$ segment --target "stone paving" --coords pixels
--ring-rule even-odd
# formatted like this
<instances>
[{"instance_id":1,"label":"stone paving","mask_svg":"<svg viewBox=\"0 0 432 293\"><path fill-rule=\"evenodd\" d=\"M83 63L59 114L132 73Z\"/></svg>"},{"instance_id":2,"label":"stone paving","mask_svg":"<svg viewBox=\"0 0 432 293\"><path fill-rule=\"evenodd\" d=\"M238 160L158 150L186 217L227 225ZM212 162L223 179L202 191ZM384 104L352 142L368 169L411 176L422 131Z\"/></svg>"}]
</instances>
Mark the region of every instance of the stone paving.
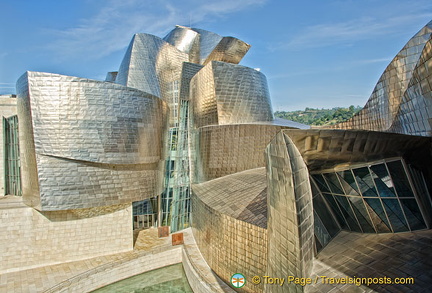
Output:
<instances>
[{"instance_id":1,"label":"stone paving","mask_svg":"<svg viewBox=\"0 0 432 293\"><path fill-rule=\"evenodd\" d=\"M345 276L367 278L378 278L382 277L397 278L414 277L414 284L380 284L366 286L323 284L319 282L314 285L309 285L306 292L423 292L432 292L432 230L390 234L368 234L352 233L343 231L325 247L314 261L314 267L312 275L313 280L317 275L338 278Z\"/></svg>"},{"instance_id":2,"label":"stone paving","mask_svg":"<svg viewBox=\"0 0 432 293\"><path fill-rule=\"evenodd\" d=\"M150 250L154 253L171 247L171 237L157 239L157 229L149 229L140 231L137 236L134 250L129 252L103 256L89 259L42 267L4 274L0 275L0 292L43 292L54 286L75 276L104 265L120 263L142 255L149 252Z\"/></svg>"}]
</instances>

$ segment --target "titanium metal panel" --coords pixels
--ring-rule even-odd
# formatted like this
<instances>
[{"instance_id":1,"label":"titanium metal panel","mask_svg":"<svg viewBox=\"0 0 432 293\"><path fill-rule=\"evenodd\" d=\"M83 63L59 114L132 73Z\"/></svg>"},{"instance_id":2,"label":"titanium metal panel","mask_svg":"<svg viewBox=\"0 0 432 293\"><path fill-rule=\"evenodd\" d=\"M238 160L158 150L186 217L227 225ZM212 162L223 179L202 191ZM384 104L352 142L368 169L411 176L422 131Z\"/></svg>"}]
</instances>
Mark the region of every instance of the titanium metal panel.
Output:
<instances>
[{"instance_id":1,"label":"titanium metal panel","mask_svg":"<svg viewBox=\"0 0 432 293\"><path fill-rule=\"evenodd\" d=\"M167 98L167 88L166 84L176 80L180 80L180 74L183 61L188 61L188 55L180 51L170 44L156 36L145 34L135 34L128 48L119 70L117 77L116 82L123 85L141 90L166 100Z\"/></svg>"},{"instance_id":2,"label":"titanium metal panel","mask_svg":"<svg viewBox=\"0 0 432 293\"><path fill-rule=\"evenodd\" d=\"M339 169L345 169L349 166L356 164L363 163L394 157L405 157L413 164L420 167L425 167L432 163L432 158L430 154L432 142L432 138L399 134L369 131L355 130L325 130L312 129L308 130L283 130L297 146L310 171L319 171Z\"/></svg>"},{"instance_id":3,"label":"titanium metal panel","mask_svg":"<svg viewBox=\"0 0 432 293\"><path fill-rule=\"evenodd\" d=\"M199 183L254 168L265 167L265 162L263 153L267 145L278 132L285 127L281 126L249 124L239 124L237 125L209 126L200 128L195 135L191 144L192 161L191 170L191 182L195 183Z\"/></svg>"},{"instance_id":4,"label":"titanium metal panel","mask_svg":"<svg viewBox=\"0 0 432 293\"><path fill-rule=\"evenodd\" d=\"M257 198L259 203L266 199L261 197L260 190L265 187L266 176L262 169L250 170L210 181L192 188L197 187L197 194L193 189L192 196L193 224L193 234L201 253L212 270L228 285L233 272L240 271L247 276L260 275L266 275L267 257L267 230L257 225L262 219L262 206L257 209L255 205ZM241 292L262 292L263 284L255 284L247 281ZM216 201L206 192L208 188L213 190L212 194L218 197L220 205L213 205ZM257 196L252 200L249 196L247 195ZM250 217L254 225L247 221ZM217 190L222 191L222 194L217 194ZM245 201L238 200L238 196ZM242 191L238 185L243 186ZM221 204L224 201L226 205Z\"/></svg>"},{"instance_id":5,"label":"titanium metal panel","mask_svg":"<svg viewBox=\"0 0 432 293\"><path fill-rule=\"evenodd\" d=\"M203 65L191 63L189 62L185 62L184 61L181 75L180 92L180 100L189 100L190 88L190 82L191 80L196 74L198 72L203 68Z\"/></svg>"},{"instance_id":6,"label":"titanium metal panel","mask_svg":"<svg viewBox=\"0 0 432 293\"><path fill-rule=\"evenodd\" d=\"M203 64L208 57L212 52L214 49L222 39L222 36L219 35L215 33L208 31L202 29L192 28L192 30L200 34L200 64Z\"/></svg>"},{"instance_id":7,"label":"titanium metal panel","mask_svg":"<svg viewBox=\"0 0 432 293\"><path fill-rule=\"evenodd\" d=\"M150 197L161 192L161 172L166 126L167 106L161 99L141 91L116 84L48 73L28 72L18 80L19 123L23 133L21 137L23 146L21 155L28 164L23 170L23 185L24 196L33 199L32 205L42 210L58 210L93 207L135 201ZM40 203L37 198L40 192Z\"/></svg>"},{"instance_id":8,"label":"titanium metal panel","mask_svg":"<svg viewBox=\"0 0 432 293\"><path fill-rule=\"evenodd\" d=\"M244 56L248 51L251 46L248 44L236 38L232 37L223 37L222 39L203 63L205 65L213 61L219 61L231 63L238 64Z\"/></svg>"},{"instance_id":9,"label":"titanium metal panel","mask_svg":"<svg viewBox=\"0 0 432 293\"><path fill-rule=\"evenodd\" d=\"M388 131L409 134L413 134L430 135L430 125L424 121L432 117L424 107L425 102L422 98L422 92L427 95L430 93L431 73L426 71L430 66L430 41L432 30L432 20L412 38L408 42L387 67L380 78L364 108L350 120L326 128L353 129L360 129L380 131ZM415 123L409 123L404 127L398 122L392 127L393 123L398 120L400 115L405 116L401 119L405 122L410 119L415 120ZM413 88L415 83L421 83L420 91L415 91ZM423 81L417 80L418 76L412 76L415 71L423 77ZM425 117L421 121L417 121L419 116ZM409 85L411 89L407 95L406 91Z\"/></svg>"},{"instance_id":10,"label":"titanium metal panel","mask_svg":"<svg viewBox=\"0 0 432 293\"><path fill-rule=\"evenodd\" d=\"M172 45L182 52L189 54L189 61L195 63L200 63L200 54L199 49L200 37L199 33L187 27L176 25L175 29L174 29L163 38L164 40Z\"/></svg>"},{"instance_id":11,"label":"titanium metal panel","mask_svg":"<svg viewBox=\"0 0 432 293\"><path fill-rule=\"evenodd\" d=\"M267 228L267 187L266 172L264 167L253 169L240 172L222 177L199 184L192 185L193 193L203 201L206 205L211 207L219 212L262 228Z\"/></svg>"},{"instance_id":12,"label":"titanium metal panel","mask_svg":"<svg viewBox=\"0 0 432 293\"><path fill-rule=\"evenodd\" d=\"M413 135L432 136L432 40L430 39L425 45L416 67L413 72L409 85L402 98L398 115L389 131Z\"/></svg>"},{"instance_id":13,"label":"titanium metal panel","mask_svg":"<svg viewBox=\"0 0 432 293\"><path fill-rule=\"evenodd\" d=\"M268 195L267 199L268 207L268 257L266 274L269 276L278 274L286 276L307 277L311 275L314 253L314 227L312 193L310 185L308 168L295 144L284 131L280 131L267 147L265 151L267 176ZM304 288L298 284L291 283L283 285L289 288L268 284L264 284L264 292L303 292Z\"/></svg>"},{"instance_id":14,"label":"titanium metal panel","mask_svg":"<svg viewBox=\"0 0 432 293\"><path fill-rule=\"evenodd\" d=\"M213 61L200 70L191 80L191 97L193 104L194 127L198 128L203 126L219 124L219 125L265 121L272 121L274 120L266 78L261 72L247 67L223 62Z\"/></svg>"}]
</instances>

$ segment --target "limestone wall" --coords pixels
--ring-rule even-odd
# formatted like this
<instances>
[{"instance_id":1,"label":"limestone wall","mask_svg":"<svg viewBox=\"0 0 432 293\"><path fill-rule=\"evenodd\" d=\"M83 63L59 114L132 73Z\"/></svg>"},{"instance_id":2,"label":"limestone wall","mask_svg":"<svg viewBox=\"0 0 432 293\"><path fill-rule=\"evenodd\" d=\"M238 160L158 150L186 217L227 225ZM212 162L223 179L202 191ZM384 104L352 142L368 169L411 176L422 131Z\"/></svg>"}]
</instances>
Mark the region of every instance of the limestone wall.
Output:
<instances>
[{"instance_id":1,"label":"limestone wall","mask_svg":"<svg viewBox=\"0 0 432 293\"><path fill-rule=\"evenodd\" d=\"M23 204L19 197L2 197L0 201L0 273L16 271L35 267L84 259L101 255L111 254L133 250L132 223L132 205L128 204L98 208L52 212L40 212Z\"/></svg>"}]
</instances>

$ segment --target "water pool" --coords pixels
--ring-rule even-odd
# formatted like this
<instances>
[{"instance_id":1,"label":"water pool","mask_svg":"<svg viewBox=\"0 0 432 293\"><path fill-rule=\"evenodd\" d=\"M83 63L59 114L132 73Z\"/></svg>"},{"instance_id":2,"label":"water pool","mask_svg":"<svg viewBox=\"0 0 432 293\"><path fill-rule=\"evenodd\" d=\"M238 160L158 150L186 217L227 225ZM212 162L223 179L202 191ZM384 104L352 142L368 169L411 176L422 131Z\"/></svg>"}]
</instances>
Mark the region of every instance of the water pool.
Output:
<instances>
[{"instance_id":1,"label":"water pool","mask_svg":"<svg viewBox=\"0 0 432 293\"><path fill-rule=\"evenodd\" d=\"M150 271L116 282L91 292L97 293L110 292L138 293L151 292L193 292L189 285L181 263Z\"/></svg>"}]
</instances>

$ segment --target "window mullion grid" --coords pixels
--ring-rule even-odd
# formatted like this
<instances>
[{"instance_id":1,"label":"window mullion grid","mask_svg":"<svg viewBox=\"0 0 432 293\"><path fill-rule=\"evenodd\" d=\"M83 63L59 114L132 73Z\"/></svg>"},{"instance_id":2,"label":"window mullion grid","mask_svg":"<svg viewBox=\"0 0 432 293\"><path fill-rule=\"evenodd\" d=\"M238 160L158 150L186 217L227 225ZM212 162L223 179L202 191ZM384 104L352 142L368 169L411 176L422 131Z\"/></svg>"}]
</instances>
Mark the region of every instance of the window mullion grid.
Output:
<instances>
[{"instance_id":1,"label":"window mullion grid","mask_svg":"<svg viewBox=\"0 0 432 293\"><path fill-rule=\"evenodd\" d=\"M334 201L335 201L336 205L338 208L341 214L343 219L344 219L345 223L350 230L350 231L354 231L350 226L342 210L338 201L335 197L335 196L329 187L329 185L326 178L321 173L320 175L324 181L327 185L328 188L330 192L330 194L328 195L332 196Z\"/></svg>"},{"instance_id":2,"label":"window mullion grid","mask_svg":"<svg viewBox=\"0 0 432 293\"><path fill-rule=\"evenodd\" d=\"M377 229L375 224L374 221L373 221L368 208L367 209L367 204L364 198L363 193L362 193L360 188L358 184L354 174L351 168L350 170L351 174L353 177L355 183L357 187L357 189L360 194L361 199L367 213L373 228L375 231L375 233L378 233L378 229Z\"/></svg>"},{"instance_id":3,"label":"window mullion grid","mask_svg":"<svg viewBox=\"0 0 432 293\"><path fill-rule=\"evenodd\" d=\"M342 230L342 228L335 215L332 208L330 206L325 198L322 193L314 179L310 175L310 180L311 184L314 184L317 191L318 191L318 195L316 196L321 196L321 198L326 206L327 210L329 211L332 216L335 223L336 223L340 230Z\"/></svg>"},{"instance_id":4,"label":"window mullion grid","mask_svg":"<svg viewBox=\"0 0 432 293\"><path fill-rule=\"evenodd\" d=\"M349 197L342 184L337 173L335 172L334 171L335 176L337 179L339 183L339 184L345 193L344 197L345 196L349 206L351 210L353 215L354 215L355 220L360 228L363 234L364 232L363 228L358 219L356 214L353 209L351 201L350 202Z\"/></svg>"},{"instance_id":5,"label":"window mullion grid","mask_svg":"<svg viewBox=\"0 0 432 293\"><path fill-rule=\"evenodd\" d=\"M393 226L388 216L386 209L382 200L379 192L374 180L372 180L374 185L375 191L380 202L385 215L388 223L392 232L393 234L394 232ZM367 165L368 173L369 171L369 176L373 179L371 172L369 167Z\"/></svg>"},{"instance_id":6,"label":"window mullion grid","mask_svg":"<svg viewBox=\"0 0 432 293\"><path fill-rule=\"evenodd\" d=\"M384 165L385 165L387 171L392 182L397 199L398 202L404 218L408 227L409 231L413 231L411 229L410 223L408 221L406 216L402 205L400 201L400 197L397 190L390 172L386 162ZM401 157L400 160L402 163L406 176L408 177L408 175L404 165L404 161ZM412 187L411 182L410 184L411 190L414 191Z\"/></svg>"},{"instance_id":7,"label":"window mullion grid","mask_svg":"<svg viewBox=\"0 0 432 293\"><path fill-rule=\"evenodd\" d=\"M429 230L431 228L429 224L426 220L424 208L419 198L420 197L415 186L411 177L410 167L407 165L404 159L402 159L402 164L409 182L410 186L415 198L418 207L422 216L423 220ZM421 183L425 184L424 179L422 172L420 172L422 182ZM429 193L428 189L427 189L426 185L423 186L426 188L424 188L427 193ZM429 203L430 201L430 196L427 196ZM410 224L408 221L408 225L410 226Z\"/></svg>"}]
</instances>

